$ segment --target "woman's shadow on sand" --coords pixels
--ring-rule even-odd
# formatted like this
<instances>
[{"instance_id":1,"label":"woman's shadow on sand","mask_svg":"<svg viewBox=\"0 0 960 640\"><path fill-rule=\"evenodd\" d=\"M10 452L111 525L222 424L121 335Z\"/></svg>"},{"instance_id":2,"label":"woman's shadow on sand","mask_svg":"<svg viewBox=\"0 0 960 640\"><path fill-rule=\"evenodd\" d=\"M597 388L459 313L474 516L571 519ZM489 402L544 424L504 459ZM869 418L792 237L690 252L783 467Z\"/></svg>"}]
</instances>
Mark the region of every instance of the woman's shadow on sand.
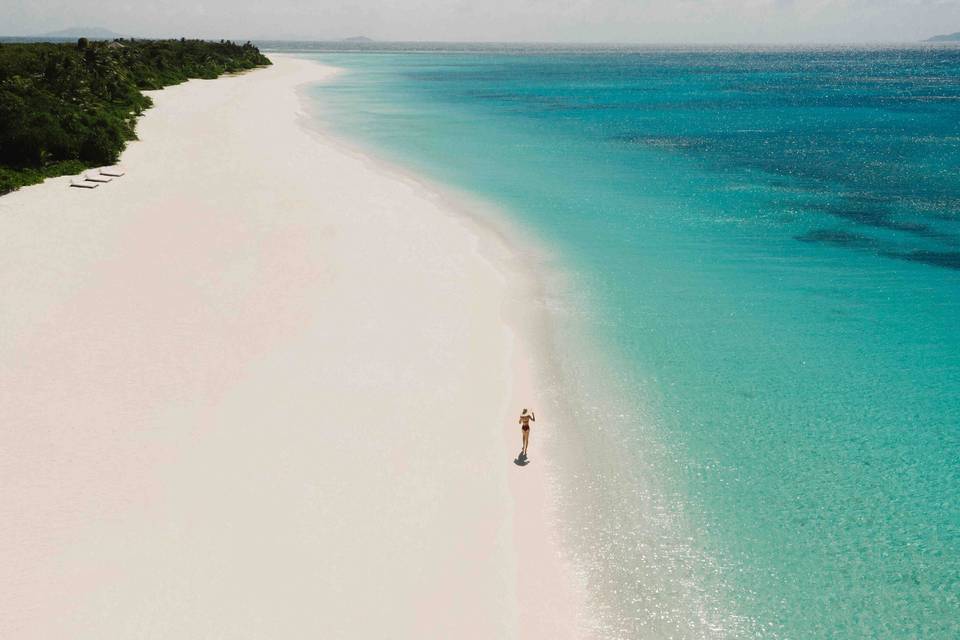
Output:
<instances>
[{"instance_id":1,"label":"woman's shadow on sand","mask_svg":"<svg viewBox=\"0 0 960 640\"><path fill-rule=\"evenodd\" d=\"M525 466L529 464L529 460L527 456L521 452L513 462L518 466Z\"/></svg>"}]
</instances>

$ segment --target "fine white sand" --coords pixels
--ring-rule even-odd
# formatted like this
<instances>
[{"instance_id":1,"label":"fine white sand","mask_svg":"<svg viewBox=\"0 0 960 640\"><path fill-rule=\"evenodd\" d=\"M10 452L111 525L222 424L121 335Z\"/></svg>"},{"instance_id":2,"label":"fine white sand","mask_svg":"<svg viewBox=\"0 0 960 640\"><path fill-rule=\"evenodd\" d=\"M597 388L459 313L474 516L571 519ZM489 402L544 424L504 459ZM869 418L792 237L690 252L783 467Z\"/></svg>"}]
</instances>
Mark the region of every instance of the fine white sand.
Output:
<instances>
[{"instance_id":1,"label":"fine white sand","mask_svg":"<svg viewBox=\"0 0 960 640\"><path fill-rule=\"evenodd\" d=\"M304 127L297 87L336 72L308 61L274 55L274 67L214 81L194 81L153 94L157 105L138 123L139 137L121 158L128 175L93 190L68 188L69 176L0 197L0 638L32 639L191 638L582 638L581 596L564 567L551 524L550 487L538 447L551 433L550 409L537 405L522 330L511 324L526 286L513 250L417 181ZM528 467L512 464L521 443L515 415L527 403L538 409Z\"/></svg>"}]
</instances>

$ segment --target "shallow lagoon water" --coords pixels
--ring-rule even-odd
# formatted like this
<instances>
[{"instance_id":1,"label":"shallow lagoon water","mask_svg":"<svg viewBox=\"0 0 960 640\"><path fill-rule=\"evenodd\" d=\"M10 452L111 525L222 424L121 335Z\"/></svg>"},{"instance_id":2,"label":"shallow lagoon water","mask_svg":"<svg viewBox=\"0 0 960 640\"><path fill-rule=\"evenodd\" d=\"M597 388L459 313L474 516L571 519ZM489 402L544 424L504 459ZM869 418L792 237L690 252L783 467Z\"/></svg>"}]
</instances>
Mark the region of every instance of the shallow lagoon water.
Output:
<instances>
[{"instance_id":1,"label":"shallow lagoon water","mask_svg":"<svg viewBox=\"0 0 960 640\"><path fill-rule=\"evenodd\" d=\"M565 528L609 637L951 638L960 636L960 234L960 51L951 47L864 49L573 49L437 46L416 52L401 45L360 52L307 47L300 53L347 69L334 83L311 88L336 131L436 180L494 201L553 250L574 286L552 294L559 364L554 389L569 415L557 460Z\"/></svg>"}]
</instances>

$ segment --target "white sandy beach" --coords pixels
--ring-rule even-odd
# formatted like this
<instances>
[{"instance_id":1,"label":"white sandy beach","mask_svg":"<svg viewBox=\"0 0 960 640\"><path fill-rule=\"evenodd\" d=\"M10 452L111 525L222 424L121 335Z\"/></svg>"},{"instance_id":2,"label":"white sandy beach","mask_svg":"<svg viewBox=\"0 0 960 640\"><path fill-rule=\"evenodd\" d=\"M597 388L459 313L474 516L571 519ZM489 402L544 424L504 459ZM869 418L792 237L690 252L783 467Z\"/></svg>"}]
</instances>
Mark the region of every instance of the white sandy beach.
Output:
<instances>
[{"instance_id":1,"label":"white sandy beach","mask_svg":"<svg viewBox=\"0 0 960 640\"><path fill-rule=\"evenodd\" d=\"M306 128L296 87L328 78L335 70L296 58L273 56L275 66L238 76L186 83L157 93L122 161L128 175L94 190L71 189L66 176L0 198L0 638L30 639L193 638L581 638L582 598L562 562L549 511L548 460L537 457L544 438L553 437L549 408L538 405L522 329L510 323L525 277L497 258L513 251L422 184ZM528 404L538 410L528 467L512 464L521 444L515 415Z\"/></svg>"}]
</instances>

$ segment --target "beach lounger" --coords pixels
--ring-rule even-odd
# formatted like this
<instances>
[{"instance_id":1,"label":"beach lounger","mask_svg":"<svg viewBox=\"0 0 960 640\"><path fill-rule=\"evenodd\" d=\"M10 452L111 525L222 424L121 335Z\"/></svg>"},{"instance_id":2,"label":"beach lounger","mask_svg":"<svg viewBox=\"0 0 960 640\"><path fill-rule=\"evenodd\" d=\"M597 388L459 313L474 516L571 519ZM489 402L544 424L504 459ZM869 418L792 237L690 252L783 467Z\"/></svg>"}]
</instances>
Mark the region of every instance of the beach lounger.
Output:
<instances>
[{"instance_id":1,"label":"beach lounger","mask_svg":"<svg viewBox=\"0 0 960 640\"><path fill-rule=\"evenodd\" d=\"M83 179L79 178L72 178L70 184L71 187L83 188L90 189L98 187L100 183L87 181Z\"/></svg>"},{"instance_id":2,"label":"beach lounger","mask_svg":"<svg viewBox=\"0 0 960 640\"><path fill-rule=\"evenodd\" d=\"M99 183L106 183L112 181L113 178L108 176L93 172L89 172L84 175L84 179L87 181Z\"/></svg>"},{"instance_id":3,"label":"beach lounger","mask_svg":"<svg viewBox=\"0 0 960 640\"><path fill-rule=\"evenodd\" d=\"M121 177L125 175L125 171L121 168L117 166L112 166L108 167L101 167L98 172L102 175L112 177Z\"/></svg>"}]
</instances>

